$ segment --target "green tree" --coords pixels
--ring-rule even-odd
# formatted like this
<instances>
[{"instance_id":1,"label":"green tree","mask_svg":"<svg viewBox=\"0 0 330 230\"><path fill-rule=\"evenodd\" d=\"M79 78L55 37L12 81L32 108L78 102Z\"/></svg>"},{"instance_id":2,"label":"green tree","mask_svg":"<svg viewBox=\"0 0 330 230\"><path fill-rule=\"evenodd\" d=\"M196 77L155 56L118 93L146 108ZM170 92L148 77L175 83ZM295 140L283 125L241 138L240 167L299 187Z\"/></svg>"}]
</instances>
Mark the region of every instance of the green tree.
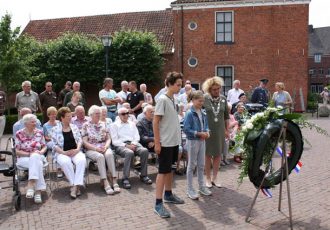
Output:
<instances>
[{"instance_id":1,"label":"green tree","mask_svg":"<svg viewBox=\"0 0 330 230\"><path fill-rule=\"evenodd\" d=\"M10 26L11 24L11 17L8 13L1 18L0 25L0 81L2 86L6 92L14 92L20 90L20 86L22 81L27 80L31 80L32 74L39 72L39 68L35 65L34 60L40 55L41 44L35 41L35 39L23 36L19 36L20 27L16 27L13 31Z\"/></svg>"},{"instance_id":2,"label":"green tree","mask_svg":"<svg viewBox=\"0 0 330 230\"><path fill-rule=\"evenodd\" d=\"M20 28L18 27L13 30L10 28L11 22L11 17L8 13L1 18L0 25L0 81L3 88L7 91L11 90L10 83L15 83L22 69L20 65L20 61L19 54L16 49L16 44L15 44L19 34Z\"/></svg>"},{"instance_id":3,"label":"green tree","mask_svg":"<svg viewBox=\"0 0 330 230\"><path fill-rule=\"evenodd\" d=\"M163 57L161 56L162 50L162 46L158 41L154 33L148 32L143 32L127 30L123 30L115 33L112 44L110 48L110 72L111 76L118 81L125 79L128 80L134 80L140 83L144 82L150 84L155 84L159 83L163 61Z\"/></svg>"},{"instance_id":4,"label":"green tree","mask_svg":"<svg viewBox=\"0 0 330 230\"><path fill-rule=\"evenodd\" d=\"M103 58L102 54L103 48L101 42L94 37L88 37L84 35L68 33L55 40L49 41L44 49L44 53L40 56L38 62L41 69L40 71L45 74L45 78L60 85L62 87L67 80L76 81L76 80L83 84L90 82L98 82L102 81L103 73L102 74L103 66Z\"/></svg>"}]
</instances>

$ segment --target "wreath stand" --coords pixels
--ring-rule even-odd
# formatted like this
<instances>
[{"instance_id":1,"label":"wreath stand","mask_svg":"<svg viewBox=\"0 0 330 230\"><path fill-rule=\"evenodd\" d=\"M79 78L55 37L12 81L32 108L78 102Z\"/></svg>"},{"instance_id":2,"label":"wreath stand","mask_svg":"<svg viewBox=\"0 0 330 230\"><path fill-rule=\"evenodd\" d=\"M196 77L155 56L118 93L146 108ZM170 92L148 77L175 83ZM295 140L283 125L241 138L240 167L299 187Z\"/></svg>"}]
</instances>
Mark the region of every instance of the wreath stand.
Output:
<instances>
[{"instance_id":1,"label":"wreath stand","mask_svg":"<svg viewBox=\"0 0 330 230\"><path fill-rule=\"evenodd\" d=\"M286 140L286 131L288 122L284 120L282 122L282 126L279 137L277 143L282 139L282 147L281 168L281 174L280 191L279 196L278 211L281 211L282 192L283 178L283 174L286 173L287 194L288 198L289 215L290 225L290 229L293 229L292 216L291 200L290 189L289 176L288 169L288 165L286 151L285 138ZM254 206L259 193L261 188L263 187L263 184L267 175L271 172L272 167L272 163L270 163L267 167L265 171L266 172L260 185L258 188L253 200L251 204L245 220L247 222L249 222L249 217L250 219L251 212ZM273 153L274 154L275 150Z\"/></svg>"}]
</instances>

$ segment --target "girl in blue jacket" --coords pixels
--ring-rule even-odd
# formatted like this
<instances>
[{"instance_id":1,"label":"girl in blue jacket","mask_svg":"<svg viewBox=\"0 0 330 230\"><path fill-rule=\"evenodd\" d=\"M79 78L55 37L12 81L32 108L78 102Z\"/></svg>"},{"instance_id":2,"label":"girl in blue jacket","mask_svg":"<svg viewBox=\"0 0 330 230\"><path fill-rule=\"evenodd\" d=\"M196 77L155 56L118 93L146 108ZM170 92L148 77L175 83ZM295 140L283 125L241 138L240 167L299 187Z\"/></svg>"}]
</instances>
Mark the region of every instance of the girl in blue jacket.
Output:
<instances>
[{"instance_id":1,"label":"girl in blue jacket","mask_svg":"<svg viewBox=\"0 0 330 230\"><path fill-rule=\"evenodd\" d=\"M190 98L192 101L192 107L186 112L184 121L184 125L183 129L187 137L188 164L187 171L187 194L189 198L194 199L199 199L199 194L193 189L193 172L197 164L197 172L199 189L199 193L203 195L210 195L213 193L205 186L204 177L205 155L205 140L210 136L206 113L202 108L204 101L204 97L202 91L195 91L191 93Z\"/></svg>"}]
</instances>

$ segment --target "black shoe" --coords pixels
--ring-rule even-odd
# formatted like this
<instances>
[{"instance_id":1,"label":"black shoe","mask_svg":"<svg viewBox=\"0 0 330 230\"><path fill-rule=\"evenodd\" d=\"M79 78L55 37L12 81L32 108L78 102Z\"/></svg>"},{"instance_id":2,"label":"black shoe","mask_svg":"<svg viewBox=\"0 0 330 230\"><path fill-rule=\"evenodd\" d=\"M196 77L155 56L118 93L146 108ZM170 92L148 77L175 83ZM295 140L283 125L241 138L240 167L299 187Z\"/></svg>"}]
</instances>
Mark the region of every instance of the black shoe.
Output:
<instances>
[{"instance_id":1,"label":"black shoe","mask_svg":"<svg viewBox=\"0 0 330 230\"><path fill-rule=\"evenodd\" d=\"M140 176L140 180L144 183L148 185L152 184L152 180L147 176Z\"/></svg>"},{"instance_id":2,"label":"black shoe","mask_svg":"<svg viewBox=\"0 0 330 230\"><path fill-rule=\"evenodd\" d=\"M122 182L123 188L126 189L131 189L131 185L128 179L123 179Z\"/></svg>"}]
</instances>

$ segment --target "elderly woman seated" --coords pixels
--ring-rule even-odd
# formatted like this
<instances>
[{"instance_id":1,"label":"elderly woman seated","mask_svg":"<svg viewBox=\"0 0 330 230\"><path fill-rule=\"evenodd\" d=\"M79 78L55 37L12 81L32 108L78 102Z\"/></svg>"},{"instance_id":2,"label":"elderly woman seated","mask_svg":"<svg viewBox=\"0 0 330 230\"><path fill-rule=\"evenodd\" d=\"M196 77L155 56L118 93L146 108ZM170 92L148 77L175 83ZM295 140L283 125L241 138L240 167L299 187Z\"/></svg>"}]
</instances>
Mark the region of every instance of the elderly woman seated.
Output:
<instances>
[{"instance_id":1,"label":"elderly woman seated","mask_svg":"<svg viewBox=\"0 0 330 230\"><path fill-rule=\"evenodd\" d=\"M43 131L45 138L45 140L47 145L47 149L48 151L52 151L53 145L52 140L51 142L50 130L54 127L60 123L58 122L60 121L56 120L57 114L57 109L54 107L52 106L47 109L47 115L49 119L43 126ZM60 168L61 167L58 167L57 176L58 178L62 178L63 176L63 174ZM53 158L55 157L53 156L52 156Z\"/></svg>"},{"instance_id":2,"label":"elderly woman seated","mask_svg":"<svg viewBox=\"0 0 330 230\"><path fill-rule=\"evenodd\" d=\"M110 133L110 126L113 122L112 119L107 117L107 108L108 107L104 106L99 107L101 108L101 115L100 120L103 122L105 122L106 126Z\"/></svg>"},{"instance_id":3,"label":"elderly woman seated","mask_svg":"<svg viewBox=\"0 0 330 230\"><path fill-rule=\"evenodd\" d=\"M28 188L26 194L26 198L34 198L34 203L42 203L41 191L46 189L46 184L44 179L43 170L43 165L46 160L44 155L47 150L46 143L42 131L36 128L37 118L34 114L27 114L23 116L22 121L25 127L16 132L15 138L15 143L17 158L17 166L28 168L29 172L28 183Z\"/></svg>"},{"instance_id":4,"label":"elderly woman seated","mask_svg":"<svg viewBox=\"0 0 330 230\"><path fill-rule=\"evenodd\" d=\"M109 131L106 127L106 123L101 121L100 122L101 110L99 106L94 105L89 108L88 114L91 119L90 121L84 124L82 130L83 142L86 149L86 156L91 159L97 162L99 172L101 179L101 186L104 186L105 193L112 196L115 192L120 192L119 186L116 182L116 172L114 158L114 154L110 148L111 140ZM113 189L110 185L108 179L113 182ZM106 166L108 167L110 173L108 176Z\"/></svg>"},{"instance_id":5,"label":"elderly woman seated","mask_svg":"<svg viewBox=\"0 0 330 230\"><path fill-rule=\"evenodd\" d=\"M58 114L61 122L58 125L51 129L50 135L52 138L53 145L53 149L57 162L61 167L64 173L69 181L71 188L70 196L74 199L81 194L79 186L84 186L84 173L86 165L86 160L85 156L81 151L82 144L82 140L80 132L77 126L70 123L72 118L71 111L68 107L63 107L59 109ZM72 162L75 164L75 171Z\"/></svg>"},{"instance_id":6,"label":"elderly woman seated","mask_svg":"<svg viewBox=\"0 0 330 230\"><path fill-rule=\"evenodd\" d=\"M135 124L128 119L129 112L127 108L120 108L118 111L119 117L120 119L115 121L111 126L111 135L113 144L115 147L115 153L125 158L124 162L123 177L123 186L126 190L132 188L128 179L129 178L130 166L132 161L135 154L140 156L141 166L141 172L140 179L143 183L148 184L152 184L151 179L147 175L147 165L148 157L149 153L147 149L142 146L139 142L140 138L138 130Z\"/></svg>"}]
</instances>

